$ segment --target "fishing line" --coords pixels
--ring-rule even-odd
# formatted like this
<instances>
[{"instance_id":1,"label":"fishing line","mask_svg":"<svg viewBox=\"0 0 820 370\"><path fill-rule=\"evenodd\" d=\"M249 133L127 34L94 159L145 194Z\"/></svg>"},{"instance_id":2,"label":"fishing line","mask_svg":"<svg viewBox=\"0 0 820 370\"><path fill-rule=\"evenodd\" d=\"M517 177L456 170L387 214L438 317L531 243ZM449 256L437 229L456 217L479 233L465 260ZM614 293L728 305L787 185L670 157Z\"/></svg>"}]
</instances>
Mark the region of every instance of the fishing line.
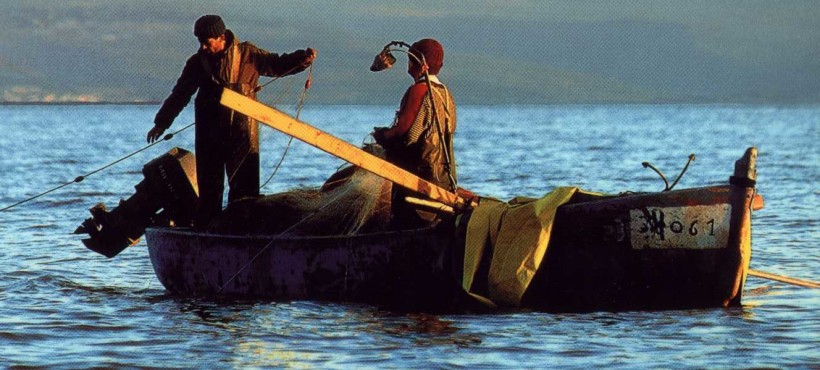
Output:
<instances>
[{"instance_id":1,"label":"fishing line","mask_svg":"<svg viewBox=\"0 0 820 370\"><path fill-rule=\"evenodd\" d=\"M292 72L298 68L302 67L304 65L298 65L288 70L282 74L274 77L272 78L267 82L263 84L256 87L255 90L257 92L261 91L264 87L277 80L288 75ZM313 63L311 63L310 65L311 71Z\"/></svg>"},{"instance_id":2,"label":"fishing line","mask_svg":"<svg viewBox=\"0 0 820 370\"><path fill-rule=\"evenodd\" d=\"M308 89L312 86L312 78L313 64L311 63L308 71L308 75L298 103L295 119L299 120L300 115L306 99ZM278 171L286 156L293 141L293 136L290 136L289 140L284 150L280 159L274 169L272 173L269 177L259 188L261 189L267 185L273 178Z\"/></svg>"},{"instance_id":3,"label":"fishing line","mask_svg":"<svg viewBox=\"0 0 820 370\"><path fill-rule=\"evenodd\" d=\"M165 135L162 140L159 140L131 153L112 162L100 168L83 175L78 176L73 180L65 183L41 193L3 208L0 211L2 212L31 201L55 191L72 184L82 182L85 178L105 170L112 166L129 158L154 146L161 142L170 140L175 135L189 128L195 124L194 122L174 132Z\"/></svg>"},{"instance_id":4,"label":"fishing line","mask_svg":"<svg viewBox=\"0 0 820 370\"><path fill-rule=\"evenodd\" d=\"M277 235L268 243L255 255L223 284L219 288L217 291L219 293L243 271L250 265L279 238L288 232L306 221L333 203L329 202L327 203ZM312 84L313 62L308 67L308 73L297 107L297 112L295 117L298 121L307 96L307 92L310 88ZM283 162L293 141L293 136L291 136L282 155L270 177L260 186L260 189L269 183L275 175ZM282 77L283 76L277 76L264 84L257 87L257 92L266 86ZM285 75L299 67L297 66L285 73Z\"/></svg>"},{"instance_id":5,"label":"fishing line","mask_svg":"<svg viewBox=\"0 0 820 370\"><path fill-rule=\"evenodd\" d=\"M306 216L296 223L275 236L246 263L223 284L219 288L216 293L219 293L243 271L252 264L269 248L273 245L274 242L278 240L284 235L296 227L302 224L329 206L335 203L332 201L338 199L346 193L336 195L335 199L332 199ZM353 191L349 189L347 192Z\"/></svg>"},{"instance_id":6,"label":"fishing line","mask_svg":"<svg viewBox=\"0 0 820 370\"><path fill-rule=\"evenodd\" d=\"M298 68L302 67L302 65L297 65L280 75L272 77L270 80L263 84L258 86L253 91L259 93L264 87L277 80L289 74ZM250 153L252 151L250 146L232 173L228 174L228 179L229 183L235 176ZM310 87L310 81L312 74L313 62L310 63L308 77L305 83L305 90ZM285 150L285 155L290 146L292 139L290 139ZM283 156L276 168L278 171L278 168L284 158L284 153ZM305 92L303 89L301 100L304 100ZM270 178L265 183L265 184L273 178L273 173ZM258 188L261 189L264 185L264 184ZM299 110L301 110L300 106Z\"/></svg>"},{"instance_id":7,"label":"fishing line","mask_svg":"<svg viewBox=\"0 0 820 370\"><path fill-rule=\"evenodd\" d=\"M335 194L329 199L327 199L323 205L304 217L294 224L278 234L272 237L270 241L263 247L247 262L223 284L219 286L217 293L221 293L223 289L241 273L252 264L267 250L272 246L275 241L279 240L290 231L304 223L311 218L315 216L328 207L336 204L336 202L354 190L353 188L348 188L336 194ZM349 230L346 235L351 235L355 234L356 230Z\"/></svg>"},{"instance_id":8,"label":"fishing line","mask_svg":"<svg viewBox=\"0 0 820 370\"><path fill-rule=\"evenodd\" d=\"M102 171L137 154L146 150L164 141L168 141L177 134L189 128L195 124L194 122L172 133L166 134L163 138L127 155L108 164L98 169L77 177L73 180L65 183L43 192L0 209L0 213L36 199L75 183L82 182L86 178ZM288 74L300 66L297 66L287 71L281 76L276 76L264 84L257 87L256 90L257 92L269 84ZM306 88L310 86L306 81ZM312 74L312 63L310 69Z\"/></svg>"}]
</instances>

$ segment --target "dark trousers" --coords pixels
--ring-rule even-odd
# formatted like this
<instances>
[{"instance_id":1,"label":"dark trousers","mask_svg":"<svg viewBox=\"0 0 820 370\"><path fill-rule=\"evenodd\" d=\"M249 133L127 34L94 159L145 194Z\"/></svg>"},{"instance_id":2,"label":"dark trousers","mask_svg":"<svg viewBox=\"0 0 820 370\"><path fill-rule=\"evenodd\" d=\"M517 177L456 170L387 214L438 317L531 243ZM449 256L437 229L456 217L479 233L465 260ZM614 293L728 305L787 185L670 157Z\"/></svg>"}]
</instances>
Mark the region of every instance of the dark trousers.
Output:
<instances>
[{"instance_id":1,"label":"dark trousers","mask_svg":"<svg viewBox=\"0 0 820 370\"><path fill-rule=\"evenodd\" d=\"M259 159L258 124L254 121L242 117L226 127L210 127L197 125L195 146L196 154L197 179L199 192L200 205L196 223L199 227L204 227L222 211L225 176L227 175L229 188L228 203L246 197L253 197L259 195Z\"/></svg>"}]
</instances>

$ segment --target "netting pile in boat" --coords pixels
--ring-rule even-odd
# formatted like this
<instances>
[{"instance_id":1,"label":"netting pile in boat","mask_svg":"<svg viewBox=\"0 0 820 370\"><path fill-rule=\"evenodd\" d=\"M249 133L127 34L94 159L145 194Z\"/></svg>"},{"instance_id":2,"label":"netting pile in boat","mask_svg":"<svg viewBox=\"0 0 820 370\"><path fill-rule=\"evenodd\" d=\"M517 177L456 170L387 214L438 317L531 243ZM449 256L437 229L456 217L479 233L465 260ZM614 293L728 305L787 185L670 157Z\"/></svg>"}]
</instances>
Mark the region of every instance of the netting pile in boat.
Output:
<instances>
[{"instance_id":1,"label":"netting pile in boat","mask_svg":"<svg viewBox=\"0 0 820 370\"><path fill-rule=\"evenodd\" d=\"M320 188L298 188L285 192L254 198L240 199L230 204L219 217L209 224L207 230L211 232L235 234L294 235L347 235L388 229L391 213L391 197L392 183L367 171L354 166L347 166L333 174ZM378 156L384 157L380 147L373 145L365 149Z\"/></svg>"}]
</instances>

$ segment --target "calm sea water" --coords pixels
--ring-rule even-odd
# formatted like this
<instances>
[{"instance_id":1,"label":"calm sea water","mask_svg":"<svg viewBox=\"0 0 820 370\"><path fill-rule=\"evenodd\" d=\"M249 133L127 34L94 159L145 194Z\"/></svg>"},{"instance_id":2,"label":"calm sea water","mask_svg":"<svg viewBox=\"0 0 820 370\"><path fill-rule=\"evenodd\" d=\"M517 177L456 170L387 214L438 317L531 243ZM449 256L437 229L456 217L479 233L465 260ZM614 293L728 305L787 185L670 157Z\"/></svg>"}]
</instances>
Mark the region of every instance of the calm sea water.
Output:
<instances>
[{"instance_id":1,"label":"calm sea water","mask_svg":"<svg viewBox=\"0 0 820 370\"><path fill-rule=\"evenodd\" d=\"M818 368L820 361L820 292L749 277L742 308L654 312L559 314L509 312L493 315L411 315L384 311L365 305L306 302L218 302L169 297L155 277L143 242L110 260L85 249L73 231L88 215L87 209L101 201L112 207L132 194L143 164L174 146L193 149L192 129L101 173L0 214L0 367L165 367L220 368L277 367L312 368L542 368L546 367L671 368L736 368L759 367ZM649 161L674 178L692 152L697 156L678 189L726 182L735 162L749 145L759 147L759 188L767 207L754 215L752 268L820 281L820 186L820 106L588 106L460 107L456 145L461 185L480 194L507 199L520 195L540 196L556 186L573 185L599 192L658 191L664 186L659 178L640 164ZM156 106L0 106L0 208L74 179L144 146ZM362 144L372 126L389 124L393 107L315 106L304 109L302 119L353 143ZM343 162L295 141L280 171L263 191L276 192L303 185L317 186ZM268 178L288 141L284 136L263 127L263 179ZM187 109L173 127L177 130L194 119Z\"/></svg>"}]
</instances>

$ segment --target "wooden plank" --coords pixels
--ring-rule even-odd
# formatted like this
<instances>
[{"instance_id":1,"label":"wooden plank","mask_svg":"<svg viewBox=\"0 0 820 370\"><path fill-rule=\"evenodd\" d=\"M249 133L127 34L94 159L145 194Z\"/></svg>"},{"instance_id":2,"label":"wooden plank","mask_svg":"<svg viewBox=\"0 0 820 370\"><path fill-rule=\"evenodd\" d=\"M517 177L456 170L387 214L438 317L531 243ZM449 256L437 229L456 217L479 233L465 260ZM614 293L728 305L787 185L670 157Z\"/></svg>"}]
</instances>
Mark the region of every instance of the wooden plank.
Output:
<instances>
[{"instance_id":1,"label":"wooden plank","mask_svg":"<svg viewBox=\"0 0 820 370\"><path fill-rule=\"evenodd\" d=\"M280 111L251 99L229 89L223 89L221 104L315 147L388 180L398 185L425 195L430 198L458 209L464 207L464 200L453 193L419 177L336 137L298 120Z\"/></svg>"}]
</instances>

